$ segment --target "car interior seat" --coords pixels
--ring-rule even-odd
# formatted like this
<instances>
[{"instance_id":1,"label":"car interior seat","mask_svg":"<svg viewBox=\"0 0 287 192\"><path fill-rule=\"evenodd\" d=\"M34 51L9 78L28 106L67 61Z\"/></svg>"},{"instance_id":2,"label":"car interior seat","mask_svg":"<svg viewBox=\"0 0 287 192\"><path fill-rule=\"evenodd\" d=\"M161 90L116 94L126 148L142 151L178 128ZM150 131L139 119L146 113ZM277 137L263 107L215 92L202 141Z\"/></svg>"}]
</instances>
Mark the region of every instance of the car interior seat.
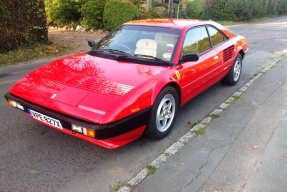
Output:
<instances>
[{"instance_id":1,"label":"car interior seat","mask_svg":"<svg viewBox=\"0 0 287 192\"><path fill-rule=\"evenodd\" d=\"M151 56L156 57L157 53L157 42L155 40L151 39L141 39L137 41L136 45L135 54Z\"/></svg>"}]
</instances>

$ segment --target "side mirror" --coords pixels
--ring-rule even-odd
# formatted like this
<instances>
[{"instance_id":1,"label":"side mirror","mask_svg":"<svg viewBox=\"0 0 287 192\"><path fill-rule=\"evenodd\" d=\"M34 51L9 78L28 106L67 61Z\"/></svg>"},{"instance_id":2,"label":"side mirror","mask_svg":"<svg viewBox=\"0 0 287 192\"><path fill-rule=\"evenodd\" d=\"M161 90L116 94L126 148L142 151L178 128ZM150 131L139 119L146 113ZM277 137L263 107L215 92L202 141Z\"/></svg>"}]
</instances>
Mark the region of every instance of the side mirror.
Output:
<instances>
[{"instance_id":1,"label":"side mirror","mask_svg":"<svg viewBox=\"0 0 287 192\"><path fill-rule=\"evenodd\" d=\"M198 61L199 57L198 53L193 52L191 53L187 53L183 55L182 60L183 64L185 62L194 61Z\"/></svg>"},{"instance_id":2,"label":"side mirror","mask_svg":"<svg viewBox=\"0 0 287 192\"><path fill-rule=\"evenodd\" d=\"M90 47L94 47L96 45L95 41L91 40L88 40L88 44Z\"/></svg>"}]
</instances>

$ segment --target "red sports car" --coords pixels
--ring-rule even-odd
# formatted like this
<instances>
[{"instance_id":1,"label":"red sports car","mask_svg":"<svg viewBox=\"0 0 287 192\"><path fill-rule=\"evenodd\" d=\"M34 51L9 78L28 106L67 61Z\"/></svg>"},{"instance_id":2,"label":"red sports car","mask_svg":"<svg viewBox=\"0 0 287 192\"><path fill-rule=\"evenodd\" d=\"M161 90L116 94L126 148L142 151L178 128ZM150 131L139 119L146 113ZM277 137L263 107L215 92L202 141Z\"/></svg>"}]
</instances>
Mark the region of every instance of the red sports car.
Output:
<instances>
[{"instance_id":1,"label":"red sports car","mask_svg":"<svg viewBox=\"0 0 287 192\"><path fill-rule=\"evenodd\" d=\"M218 81L228 85L235 85L239 79L242 67L242 60L248 50L247 42L245 38L232 32L219 24L212 21L161 19L150 19L127 22L113 31L96 44L93 40L88 42L92 49L87 52L73 55L49 63L35 70L17 82L5 96L10 105L25 112L33 119L50 127L70 135L109 149L114 149L122 146L140 137L143 133L147 136L154 139L162 139L170 132L174 124L179 107Z\"/></svg>"}]
</instances>

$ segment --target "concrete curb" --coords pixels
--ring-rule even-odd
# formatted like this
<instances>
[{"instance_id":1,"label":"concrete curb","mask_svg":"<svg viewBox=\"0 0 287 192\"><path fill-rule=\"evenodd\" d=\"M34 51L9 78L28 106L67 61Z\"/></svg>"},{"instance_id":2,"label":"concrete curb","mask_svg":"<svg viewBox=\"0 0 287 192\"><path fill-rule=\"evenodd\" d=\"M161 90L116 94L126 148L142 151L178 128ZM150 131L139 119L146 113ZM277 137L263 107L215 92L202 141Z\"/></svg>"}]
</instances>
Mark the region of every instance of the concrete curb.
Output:
<instances>
[{"instance_id":1,"label":"concrete curb","mask_svg":"<svg viewBox=\"0 0 287 192\"><path fill-rule=\"evenodd\" d=\"M244 93L248 90L248 88L252 86L254 82L262 76L262 75L275 66L280 62L285 59L287 55L283 55L278 59L273 62L259 72L248 82L223 103L219 105L219 107L209 114L206 118L201 121L197 125L193 127L184 135L176 142L171 145L170 147L165 150L165 152L160 155L154 160L149 164L157 169L161 167L168 159L169 158L175 154L185 145L193 138L197 136L196 135L195 131L202 129L206 129L212 121L215 118L221 114L223 110L226 110L229 106L230 104L234 104L242 95ZM117 192L131 192L133 187L134 187L147 177L149 175L149 171L148 168L145 168L125 185L120 188Z\"/></svg>"}]
</instances>

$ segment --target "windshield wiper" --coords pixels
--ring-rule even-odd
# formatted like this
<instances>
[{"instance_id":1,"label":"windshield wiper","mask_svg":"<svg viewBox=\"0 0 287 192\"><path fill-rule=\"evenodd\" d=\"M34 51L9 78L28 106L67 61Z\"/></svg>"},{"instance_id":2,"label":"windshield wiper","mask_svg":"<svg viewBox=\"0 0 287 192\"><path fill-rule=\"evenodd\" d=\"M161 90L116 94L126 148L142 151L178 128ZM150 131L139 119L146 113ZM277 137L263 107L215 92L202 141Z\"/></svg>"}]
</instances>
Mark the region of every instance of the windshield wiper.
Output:
<instances>
[{"instance_id":1,"label":"windshield wiper","mask_svg":"<svg viewBox=\"0 0 287 192\"><path fill-rule=\"evenodd\" d=\"M106 49L95 50L98 51L105 51L103 52L107 51L112 53L121 54L122 54L130 56L132 55L128 53L120 50L114 49L104 48Z\"/></svg>"},{"instance_id":2,"label":"windshield wiper","mask_svg":"<svg viewBox=\"0 0 287 192\"><path fill-rule=\"evenodd\" d=\"M169 62L162 59L149 55L137 54L133 55L141 58L151 59L156 61L165 62Z\"/></svg>"}]
</instances>

